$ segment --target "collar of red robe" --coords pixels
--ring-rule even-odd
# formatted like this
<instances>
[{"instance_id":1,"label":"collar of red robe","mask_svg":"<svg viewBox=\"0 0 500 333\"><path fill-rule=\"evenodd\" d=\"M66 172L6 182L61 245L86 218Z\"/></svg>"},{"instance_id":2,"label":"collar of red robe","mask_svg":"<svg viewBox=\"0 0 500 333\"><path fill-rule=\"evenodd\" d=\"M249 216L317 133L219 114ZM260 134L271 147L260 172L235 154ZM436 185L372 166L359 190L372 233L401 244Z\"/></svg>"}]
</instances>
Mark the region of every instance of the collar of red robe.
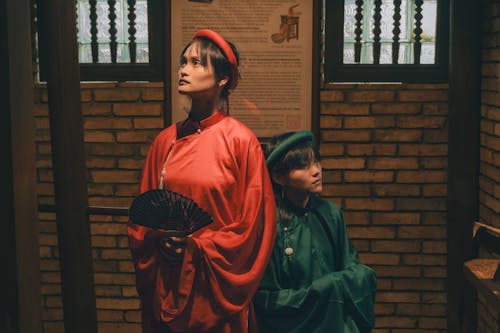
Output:
<instances>
[{"instance_id":1,"label":"collar of red robe","mask_svg":"<svg viewBox=\"0 0 500 333\"><path fill-rule=\"evenodd\" d=\"M185 120L177 123L177 139L193 134L197 132L200 132L209 127L214 125L227 116L220 112L216 112L206 118L205 118L200 121L196 121L189 118L189 117Z\"/></svg>"}]
</instances>

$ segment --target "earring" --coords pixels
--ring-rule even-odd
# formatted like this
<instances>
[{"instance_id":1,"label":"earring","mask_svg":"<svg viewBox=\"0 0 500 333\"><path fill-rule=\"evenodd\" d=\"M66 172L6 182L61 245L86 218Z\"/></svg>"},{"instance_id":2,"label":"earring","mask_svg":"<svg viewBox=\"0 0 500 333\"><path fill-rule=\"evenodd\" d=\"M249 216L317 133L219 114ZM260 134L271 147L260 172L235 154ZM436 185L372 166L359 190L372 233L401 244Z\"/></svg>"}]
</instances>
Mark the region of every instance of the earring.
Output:
<instances>
[{"instance_id":1,"label":"earring","mask_svg":"<svg viewBox=\"0 0 500 333\"><path fill-rule=\"evenodd\" d=\"M284 190L284 186L282 186L281 189L281 199L284 200L285 195Z\"/></svg>"}]
</instances>

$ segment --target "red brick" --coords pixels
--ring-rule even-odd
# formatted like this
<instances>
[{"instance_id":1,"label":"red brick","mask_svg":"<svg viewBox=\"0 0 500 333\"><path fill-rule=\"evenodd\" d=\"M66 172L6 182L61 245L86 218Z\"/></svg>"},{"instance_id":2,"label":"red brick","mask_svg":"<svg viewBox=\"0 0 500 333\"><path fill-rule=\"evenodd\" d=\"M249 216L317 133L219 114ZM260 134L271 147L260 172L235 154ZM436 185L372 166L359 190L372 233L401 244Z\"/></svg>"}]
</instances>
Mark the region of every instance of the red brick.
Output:
<instances>
[{"instance_id":1,"label":"red brick","mask_svg":"<svg viewBox=\"0 0 500 333\"><path fill-rule=\"evenodd\" d=\"M399 100L402 102L419 102L423 101L430 102L439 102L448 100L448 90L413 90L409 91L399 91Z\"/></svg>"},{"instance_id":2,"label":"red brick","mask_svg":"<svg viewBox=\"0 0 500 333\"><path fill-rule=\"evenodd\" d=\"M141 311L126 311L125 314L125 321L129 323L142 323Z\"/></svg>"},{"instance_id":3,"label":"red brick","mask_svg":"<svg viewBox=\"0 0 500 333\"><path fill-rule=\"evenodd\" d=\"M340 115L369 115L369 104L361 104L339 103L322 103L320 106L321 114Z\"/></svg>"},{"instance_id":4,"label":"red brick","mask_svg":"<svg viewBox=\"0 0 500 333\"><path fill-rule=\"evenodd\" d=\"M398 238L403 239L446 239L446 227L442 226L443 227L435 226L400 226L398 229Z\"/></svg>"},{"instance_id":5,"label":"red brick","mask_svg":"<svg viewBox=\"0 0 500 333\"><path fill-rule=\"evenodd\" d=\"M442 241L424 241L423 244L423 253L431 253L446 254L447 252L447 246L446 242Z\"/></svg>"},{"instance_id":6,"label":"red brick","mask_svg":"<svg viewBox=\"0 0 500 333\"><path fill-rule=\"evenodd\" d=\"M135 285L135 276L134 274L116 273L111 274L107 273L96 273L95 275L94 273L95 279L95 284L116 285Z\"/></svg>"},{"instance_id":7,"label":"red brick","mask_svg":"<svg viewBox=\"0 0 500 333\"><path fill-rule=\"evenodd\" d=\"M373 240L371 248L373 252L393 252L402 253L400 252L409 253L416 253L420 252L421 246L419 241L415 241L399 240L393 241Z\"/></svg>"},{"instance_id":8,"label":"red brick","mask_svg":"<svg viewBox=\"0 0 500 333\"><path fill-rule=\"evenodd\" d=\"M348 155L353 156L365 155L370 156L376 155L379 156L396 156L397 144L382 144L376 143L378 144L347 144L347 151Z\"/></svg>"},{"instance_id":9,"label":"red brick","mask_svg":"<svg viewBox=\"0 0 500 333\"><path fill-rule=\"evenodd\" d=\"M100 285L96 285L98 286L95 286L95 291L97 296L104 296L111 297L115 296L117 297L122 295L120 286L114 286L106 285L104 286Z\"/></svg>"},{"instance_id":10,"label":"red brick","mask_svg":"<svg viewBox=\"0 0 500 333\"><path fill-rule=\"evenodd\" d=\"M448 104L446 103L434 103L432 104L424 104L423 107L423 114L426 115L430 116L435 115L447 115L448 113Z\"/></svg>"},{"instance_id":11,"label":"red brick","mask_svg":"<svg viewBox=\"0 0 500 333\"><path fill-rule=\"evenodd\" d=\"M370 186L367 184L336 184L323 190L323 194L327 196L352 197L366 197L370 195Z\"/></svg>"},{"instance_id":12,"label":"red brick","mask_svg":"<svg viewBox=\"0 0 500 333\"><path fill-rule=\"evenodd\" d=\"M403 156L447 156L448 152L448 146L444 144L400 144L400 155Z\"/></svg>"},{"instance_id":13,"label":"red brick","mask_svg":"<svg viewBox=\"0 0 500 333\"><path fill-rule=\"evenodd\" d=\"M137 195L138 193L138 185L136 184L123 184L119 185L115 186L116 189L114 193L117 196L126 196L133 197Z\"/></svg>"},{"instance_id":14,"label":"red brick","mask_svg":"<svg viewBox=\"0 0 500 333\"><path fill-rule=\"evenodd\" d=\"M388 90L382 91L377 90L373 91L354 91L347 93L347 100L351 102L389 102L394 101L396 96L394 91L386 91Z\"/></svg>"},{"instance_id":15,"label":"red brick","mask_svg":"<svg viewBox=\"0 0 500 333\"><path fill-rule=\"evenodd\" d=\"M448 133L447 129L436 129L438 130L432 129L428 129L424 130L424 135L423 142L426 143L432 144L433 143L447 143L448 141Z\"/></svg>"},{"instance_id":16,"label":"red brick","mask_svg":"<svg viewBox=\"0 0 500 333\"><path fill-rule=\"evenodd\" d=\"M395 157L391 158L385 157L387 158L377 157L379 158L370 159L368 163L368 168L371 169L418 169L419 163L418 159L414 157Z\"/></svg>"},{"instance_id":17,"label":"red brick","mask_svg":"<svg viewBox=\"0 0 500 333\"><path fill-rule=\"evenodd\" d=\"M82 104L82 112L85 117L85 119L89 118L91 116L104 116L111 115L112 111L112 104L110 103L84 103L86 104Z\"/></svg>"},{"instance_id":18,"label":"red brick","mask_svg":"<svg viewBox=\"0 0 500 333\"><path fill-rule=\"evenodd\" d=\"M419 196L421 192L420 190L420 186L416 185L401 185L384 184L380 185L374 185L372 188L374 194L381 197L388 196Z\"/></svg>"},{"instance_id":19,"label":"red brick","mask_svg":"<svg viewBox=\"0 0 500 333\"><path fill-rule=\"evenodd\" d=\"M355 210L363 210L384 211L389 211L394 210L394 201L391 199L375 199L371 198L359 199L347 198L349 199L345 199L345 205L346 209Z\"/></svg>"},{"instance_id":20,"label":"red brick","mask_svg":"<svg viewBox=\"0 0 500 333\"><path fill-rule=\"evenodd\" d=\"M424 277L433 278L446 278L447 276L447 268L445 267L423 267L423 275Z\"/></svg>"},{"instance_id":21,"label":"red brick","mask_svg":"<svg viewBox=\"0 0 500 333\"><path fill-rule=\"evenodd\" d=\"M400 225L411 224L409 225L419 224L420 220L420 213L405 213L397 212L395 213L372 213L372 220L374 224L383 224L396 225Z\"/></svg>"},{"instance_id":22,"label":"red brick","mask_svg":"<svg viewBox=\"0 0 500 333\"><path fill-rule=\"evenodd\" d=\"M435 185L424 185L422 186L423 192L423 196L426 197L434 197L438 196L439 197L443 197L447 196L447 185L445 184L437 184Z\"/></svg>"},{"instance_id":23,"label":"red brick","mask_svg":"<svg viewBox=\"0 0 500 333\"><path fill-rule=\"evenodd\" d=\"M362 158L325 158L321 160L321 164L323 168L328 169L340 169L344 170L353 169L364 169L365 167L365 160Z\"/></svg>"},{"instance_id":24,"label":"red brick","mask_svg":"<svg viewBox=\"0 0 500 333\"><path fill-rule=\"evenodd\" d=\"M106 333L136 333L141 331L141 325L137 323L109 323L106 322L102 323L98 323L98 328L99 332Z\"/></svg>"},{"instance_id":25,"label":"red brick","mask_svg":"<svg viewBox=\"0 0 500 333\"><path fill-rule=\"evenodd\" d=\"M447 158L443 157L439 157L431 158L428 157L421 159L420 163L422 168L425 169L446 169L448 164L447 163Z\"/></svg>"},{"instance_id":26,"label":"red brick","mask_svg":"<svg viewBox=\"0 0 500 333\"><path fill-rule=\"evenodd\" d=\"M422 137L422 130L375 130L374 141L379 142L409 142L420 141Z\"/></svg>"},{"instance_id":27,"label":"red brick","mask_svg":"<svg viewBox=\"0 0 500 333\"><path fill-rule=\"evenodd\" d=\"M442 266L446 265L446 256L444 255L421 255L407 254L403 254L402 257L402 263L406 265L429 266Z\"/></svg>"},{"instance_id":28,"label":"red brick","mask_svg":"<svg viewBox=\"0 0 500 333\"><path fill-rule=\"evenodd\" d=\"M381 183L392 182L394 178L394 171L346 171L344 174L344 178L345 182L349 183L356 182L376 182Z\"/></svg>"},{"instance_id":29,"label":"red brick","mask_svg":"<svg viewBox=\"0 0 500 333\"><path fill-rule=\"evenodd\" d=\"M394 290L420 291L441 291L445 289L445 279L430 279L420 278L418 279L398 279L394 281Z\"/></svg>"},{"instance_id":30,"label":"red brick","mask_svg":"<svg viewBox=\"0 0 500 333\"><path fill-rule=\"evenodd\" d=\"M92 223L91 226L91 234L94 235L113 235L113 236L126 233L127 228L126 225L114 223Z\"/></svg>"},{"instance_id":31,"label":"red brick","mask_svg":"<svg viewBox=\"0 0 500 333\"><path fill-rule=\"evenodd\" d=\"M387 253L382 254L370 253L360 253L359 256L361 262L367 265L388 265L390 266L399 264L400 260L400 259L399 255Z\"/></svg>"},{"instance_id":32,"label":"red brick","mask_svg":"<svg viewBox=\"0 0 500 333\"><path fill-rule=\"evenodd\" d=\"M91 238L92 242L92 246L95 247L100 247L109 248L116 247L116 238L112 236L94 236Z\"/></svg>"},{"instance_id":33,"label":"red brick","mask_svg":"<svg viewBox=\"0 0 500 333\"><path fill-rule=\"evenodd\" d=\"M112 156L129 156L134 155L135 151L135 147L131 145L119 144L102 144L98 145L92 145L88 148L90 155L102 155L107 157Z\"/></svg>"},{"instance_id":34,"label":"red brick","mask_svg":"<svg viewBox=\"0 0 500 333\"><path fill-rule=\"evenodd\" d=\"M140 303L139 299L112 298L107 298L98 297L96 300L96 308L98 309L127 310L131 310L140 309Z\"/></svg>"},{"instance_id":35,"label":"red brick","mask_svg":"<svg viewBox=\"0 0 500 333\"><path fill-rule=\"evenodd\" d=\"M321 143L320 146L320 154L322 157L343 155L344 151L344 148L342 144L337 143L331 144L333 143Z\"/></svg>"},{"instance_id":36,"label":"red brick","mask_svg":"<svg viewBox=\"0 0 500 333\"><path fill-rule=\"evenodd\" d=\"M138 118L133 120L133 125L134 129L163 129L164 127L164 123L163 119L159 118Z\"/></svg>"},{"instance_id":37,"label":"red brick","mask_svg":"<svg viewBox=\"0 0 500 333\"><path fill-rule=\"evenodd\" d=\"M377 301L377 302L388 303L419 303L420 301L420 293L414 292L379 292L376 297Z\"/></svg>"},{"instance_id":38,"label":"red brick","mask_svg":"<svg viewBox=\"0 0 500 333\"><path fill-rule=\"evenodd\" d=\"M340 91L328 90L323 90L321 91L320 92L320 101L323 102L340 102L344 101L344 93Z\"/></svg>"},{"instance_id":39,"label":"red brick","mask_svg":"<svg viewBox=\"0 0 500 333\"><path fill-rule=\"evenodd\" d=\"M152 141L157 134L157 133L156 129L155 131L128 131L116 133L116 140L117 142L128 143L141 143L148 142Z\"/></svg>"},{"instance_id":40,"label":"red brick","mask_svg":"<svg viewBox=\"0 0 500 333\"><path fill-rule=\"evenodd\" d=\"M348 225L365 225L369 224L369 214L366 212L360 212L344 211L344 215L345 223Z\"/></svg>"},{"instance_id":41,"label":"red brick","mask_svg":"<svg viewBox=\"0 0 500 333\"><path fill-rule=\"evenodd\" d=\"M417 319L409 317L404 317L398 316L396 317L387 317L377 318L377 326L392 328L391 332L395 332L394 328L413 328L417 327Z\"/></svg>"},{"instance_id":42,"label":"red brick","mask_svg":"<svg viewBox=\"0 0 500 333\"><path fill-rule=\"evenodd\" d=\"M398 264L391 266L371 266L376 272L378 278L385 277L399 278L406 277L417 277L421 276L421 268L416 266L402 266Z\"/></svg>"},{"instance_id":43,"label":"red brick","mask_svg":"<svg viewBox=\"0 0 500 333\"><path fill-rule=\"evenodd\" d=\"M395 122L393 117L345 117L344 122L344 128L348 129L365 128L387 128L394 127Z\"/></svg>"},{"instance_id":44,"label":"red brick","mask_svg":"<svg viewBox=\"0 0 500 333\"><path fill-rule=\"evenodd\" d=\"M113 133L102 131L98 131L90 132L86 131L84 135L84 141L87 143L107 143L114 142L115 140Z\"/></svg>"},{"instance_id":45,"label":"red brick","mask_svg":"<svg viewBox=\"0 0 500 333\"><path fill-rule=\"evenodd\" d=\"M371 114L394 114L398 115L405 114L417 114L421 112L421 104L403 103L383 103L379 104L375 103L371 105Z\"/></svg>"},{"instance_id":46,"label":"red brick","mask_svg":"<svg viewBox=\"0 0 500 333\"><path fill-rule=\"evenodd\" d=\"M446 213L442 212L425 212L423 222L423 224L428 225L446 225L447 221L447 218Z\"/></svg>"},{"instance_id":47,"label":"red brick","mask_svg":"<svg viewBox=\"0 0 500 333\"><path fill-rule=\"evenodd\" d=\"M91 176L92 180L97 183L136 183L138 176L138 171L131 171L115 170L111 171L105 170L91 170Z\"/></svg>"},{"instance_id":48,"label":"red brick","mask_svg":"<svg viewBox=\"0 0 500 333\"><path fill-rule=\"evenodd\" d=\"M371 131L367 130L326 130L321 133L323 141L332 142L367 142L371 140Z\"/></svg>"},{"instance_id":49,"label":"red brick","mask_svg":"<svg viewBox=\"0 0 500 333\"><path fill-rule=\"evenodd\" d=\"M447 183L447 173L444 171L430 171L424 170L426 171L399 171L396 178L396 183Z\"/></svg>"},{"instance_id":50,"label":"red brick","mask_svg":"<svg viewBox=\"0 0 500 333\"><path fill-rule=\"evenodd\" d=\"M322 129L326 129L341 128L342 126L342 120L340 117L332 116L324 116L320 117L320 128Z\"/></svg>"},{"instance_id":51,"label":"red brick","mask_svg":"<svg viewBox=\"0 0 500 333\"><path fill-rule=\"evenodd\" d=\"M442 128L446 122L446 118L442 117L401 117L398 119L397 126L400 128Z\"/></svg>"},{"instance_id":52,"label":"red brick","mask_svg":"<svg viewBox=\"0 0 500 333\"><path fill-rule=\"evenodd\" d=\"M369 227L353 226L349 226L348 233L351 239L394 239L396 234L394 228L390 227Z\"/></svg>"},{"instance_id":53,"label":"red brick","mask_svg":"<svg viewBox=\"0 0 500 333\"><path fill-rule=\"evenodd\" d=\"M385 315L390 315L395 313L395 307L397 307L393 304L375 304L374 311L374 312L376 316Z\"/></svg>"},{"instance_id":54,"label":"red brick","mask_svg":"<svg viewBox=\"0 0 500 333\"><path fill-rule=\"evenodd\" d=\"M123 320L123 311L111 311L99 309L97 311L97 318L98 322L122 322Z\"/></svg>"},{"instance_id":55,"label":"red brick","mask_svg":"<svg viewBox=\"0 0 500 333\"><path fill-rule=\"evenodd\" d=\"M107 184L96 184L92 183L88 185L88 191L89 197L96 196L108 196L113 195L114 191L113 189L113 185Z\"/></svg>"},{"instance_id":56,"label":"red brick","mask_svg":"<svg viewBox=\"0 0 500 333\"><path fill-rule=\"evenodd\" d=\"M141 104L131 103L117 103L113 105L113 113L117 116L160 116L162 113L161 105L156 103Z\"/></svg>"},{"instance_id":57,"label":"red brick","mask_svg":"<svg viewBox=\"0 0 500 333\"><path fill-rule=\"evenodd\" d=\"M131 88L116 88L114 89L98 89L94 90L94 95L95 101L114 101L118 102L129 101L136 101L139 99L140 93L137 89Z\"/></svg>"},{"instance_id":58,"label":"red brick","mask_svg":"<svg viewBox=\"0 0 500 333\"><path fill-rule=\"evenodd\" d=\"M132 123L130 119L122 118L114 118L96 117L92 117L94 118L84 120L84 128L89 130L94 129L132 129Z\"/></svg>"},{"instance_id":59,"label":"red brick","mask_svg":"<svg viewBox=\"0 0 500 333\"><path fill-rule=\"evenodd\" d=\"M425 304L427 305L419 304L398 304L396 308L396 313L402 315L407 315L420 316L424 315L431 316L446 316L446 306L443 304Z\"/></svg>"},{"instance_id":60,"label":"red brick","mask_svg":"<svg viewBox=\"0 0 500 333\"><path fill-rule=\"evenodd\" d=\"M419 319L419 327L425 328L436 329L446 329L447 327L447 323L446 318L432 318L424 317Z\"/></svg>"},{"instance_id":61,"label":"red brick","mask_svg":"<svg viewBox=\"0 0 500 333\"><path fill-rule=\"evenodd\" d=\"M148 89L143 89L142 94L142 100L145 101L163 101L164 99L164 88L146 88Z\"/></svg>"},{"instance_id":62,"label":"red brick","mask_svg":"<svg viewBox=\"0 0 500 333\"><path fill-rule=\"evenodd\" d=\"M427 199L419 198L398 198L396 206L398 211L411 211L415 210L428 211L446 211L447 205L446 198L425 198Z\"/></svg>"},{"instance_id":63,"label":"red brick","mask_svg":"<svg viewBox=\"0 0 500 333\"><path fill-rule=\"evenodd\" d=\"M129 249L102 249L100 252L100 257L103 259L112 260L110 259L123 260L123 259L130 260L131 258L131 254Z\"/></svg>"}]
</instances>

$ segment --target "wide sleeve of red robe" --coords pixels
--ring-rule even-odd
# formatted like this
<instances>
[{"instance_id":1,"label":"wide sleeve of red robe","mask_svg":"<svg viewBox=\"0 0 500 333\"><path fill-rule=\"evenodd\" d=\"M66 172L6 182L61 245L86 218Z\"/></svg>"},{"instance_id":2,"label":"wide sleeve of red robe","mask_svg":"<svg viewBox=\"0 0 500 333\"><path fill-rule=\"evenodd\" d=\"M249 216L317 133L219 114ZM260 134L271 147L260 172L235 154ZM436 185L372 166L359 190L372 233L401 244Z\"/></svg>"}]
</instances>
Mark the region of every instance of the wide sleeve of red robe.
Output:
<instances>
[{"instance_id":1,"label":"wide sleeve of red robe","mask_svg":"<svg viewBox=\"0 0 500 333\"><path fill-rule=\"evenodd\" d=\"M149 150L140 186L140 192L158 188L162 172L164 188L169 189L191 198L214 218L213 223L189 236L182 265L171 266L159 252L161 231L156 231L130 223L128 229L130 246L135 267L137 288L142 304L143 332L253 332L256 326L253 319L252 298L258 287L273 249L276 225L274 196L260 144L252 132L236 119L217 114L201 122L199 132L176 139L176 126L171 126L159 134Z\"/></svg>"}]
</instances>

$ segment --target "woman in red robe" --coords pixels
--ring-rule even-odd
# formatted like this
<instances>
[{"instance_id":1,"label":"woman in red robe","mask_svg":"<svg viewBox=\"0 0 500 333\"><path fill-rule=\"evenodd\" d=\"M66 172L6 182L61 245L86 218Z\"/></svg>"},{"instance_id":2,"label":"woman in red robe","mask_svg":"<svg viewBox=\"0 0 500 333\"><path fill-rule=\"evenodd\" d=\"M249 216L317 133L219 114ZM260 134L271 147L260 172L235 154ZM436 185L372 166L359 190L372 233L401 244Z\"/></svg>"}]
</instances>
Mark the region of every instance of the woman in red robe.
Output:
<instances>
[{"instance_id":1,"label":"woman in red robe","mask_svg":"<svg viewBox=\"0 0 500 333\"><path fill-rule=\"evenodd\" d=\"M193 40L183 49L178 77L178 92L191 98L191 107L187 119L172 125L161 132L154 141L148 153L140 185L140 193L153 189L164 188L192 199L214 218L212 223L188 236L171 231L155 230L129 222L128 233L136 274L137 289L142 303L142 321L143 333L177 332L256 332L256 326L251 300L258 287L273 249L276 228L275 205L272 187L259 141L247 127L224 111L230 89L234 89L238 81L238 54L233 45L211 30L201 30L194 35Z\"/></svg>"}]
</instances>

